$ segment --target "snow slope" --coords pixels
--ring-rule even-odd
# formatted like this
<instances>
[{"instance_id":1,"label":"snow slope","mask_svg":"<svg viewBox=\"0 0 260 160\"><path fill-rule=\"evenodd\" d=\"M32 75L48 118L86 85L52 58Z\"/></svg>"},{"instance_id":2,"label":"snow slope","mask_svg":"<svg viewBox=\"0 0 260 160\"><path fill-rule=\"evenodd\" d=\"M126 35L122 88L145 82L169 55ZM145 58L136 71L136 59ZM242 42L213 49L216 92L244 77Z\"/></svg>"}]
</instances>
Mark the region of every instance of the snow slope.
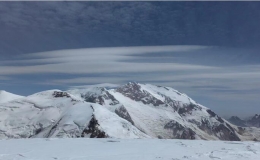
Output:
<instances>
[{"instance_id":1,"label":"snow slope","mask_svg":"<svg viewBox=\"0 0 260 160\"><path fill-rule=\"evenodd\" d=\"M30 139L8 140L0 140L0 160L117 160L115 159L122 160L212 160L216 159L227 160L260 160L260 142L239 142L217 141L203 141L199 140L195 141L187 140L170 140L148 139L134 139L130 140L122 139L91 139L86 138L82 139Z\"/></svg>"},{"instance_id":2,"label":"snow slope","mask_svg":"<svg viewBox=\"0 0 260 160\"><path fill-rule=\"evenodd\" d=\"M170 87L166 87L130 82L116 88L106 88L99 86L89 86L85 88L66 91L54 90L50 90L41 92L4 103L0 103L0 139L13 138L52 138L56 137L63 138L77 138L81 137L94 138L150 138L171 139L226 140L230 141L251 140L260 140L260 129L239 127L231 124L208 108L197 103L185 94L179 92Z\"/></svg>"},{"instance_id":3,"label":"snow slope","mask_svg":"<svg viewBox=\"0 0 260 160\"><path fill-rule=\"evenodd\" d=\"M0 90L0 103L6 103L6 102L21 98L24 96L17 95L7 92L3 90Z\"/></svg>"},{"instance_id":4,"label":"snow slope","mask_svg":"<svg viewBox=\"0 0 260 160\"><path fill-rule=\"evenodd\" d=\"M131 125L131 123L121 118L98 104L89 103L81 100L71 94L57 90L50 90L31 95L20 99L14 100L8 103L0 104L0 138L33 138L56 137L97 137L102 135L104 137L133 138L148 138L149 136L145 135L135 127ZM117 130L121 131L122 133L117 132Z\"/></svg>"},{"instance_id":5,"label":"snow slope","mask_svg":"<svg viewBox=\"0 0 260 160\"><path fill-rule=\"evenodd\" d=\"M195 139L218 140L252 140L255 138L259 139L260 135L251 135L247 133L247 130L243 130L243 134L240 128L231 124L220 117L208 108L197 103L185 94L179 92L170 87L165 87L148 84L143 84L132 82L130 82L125 85L119 87L115 89L107 89L105 88L92 86L88 88L79 90L73 90L67 91L88 102L97 103L101 105L130 122L141 131L154 138L160 138Z\"/></svg>"}]
</instances>

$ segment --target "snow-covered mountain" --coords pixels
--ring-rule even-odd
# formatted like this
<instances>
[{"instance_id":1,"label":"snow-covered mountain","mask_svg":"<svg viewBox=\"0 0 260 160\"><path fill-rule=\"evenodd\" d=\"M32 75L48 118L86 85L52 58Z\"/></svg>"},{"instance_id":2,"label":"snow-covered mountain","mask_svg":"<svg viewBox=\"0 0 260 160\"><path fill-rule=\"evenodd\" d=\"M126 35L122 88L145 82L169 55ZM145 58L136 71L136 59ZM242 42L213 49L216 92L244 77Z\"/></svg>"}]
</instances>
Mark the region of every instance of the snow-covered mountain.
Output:
<instances>
[{"instance_id":1,"label":"snow-covered mountain","mask_svg":"<svg viewBox=\"0 0 260 160\"><path fill-rule=\"evenodd\" d=\"M246 120L243 120L241 119L237 116L233 116L229 118L228 121L235 125L243 127L247 127Z\"/></svg>"},{"instance_id":2,"label":"snow-covered mountain","mask_svg":"<svg viewBox=\"0 0 260 160\"><path fill-rule=\"evenodd\" d=\"M260 114L255 114L253 117L248 120L247 121L248 126L256 127L260 128Z\"/></svg>"},{"instance_id":3,"label":"snow-covered mountain","mask_svg":"<svg viewBox=\"0 0 260 160\"><path fill-rule=\"evenodd\" d=\"M12 100L22 98L23 96L18 95L7 92L3 90L0 90L0 103L4 103Z\"/></svg>"},{"instance_id":4,"label":"snow-covered mountain","mask_svg":"<svg viewBox=\"0 0 260 160\"><path fill-rule=\"evenodd\" d=\"M106 88L94 86L90 86L83 89L73 89L68 91L52 90L42 92L26 97L0 104L0 138L59 137L96 137L103 138L107 137L116 138L149 138L182 139L228 140L236 141L243 140L258 140L260 136L260 130L254 128L238 127L231 124L213 112L212 110L197 103L186 95L172 88L131 82L125 85L114 88L116 86Z\"/></svg>"},{"instance_id":5,"label":"snow-covered mountain","mask_svg":"<svg viewBox=\"0 0 260 160\"><path fill-rule=\"evenodd\" d=\"M0 138L19 138L42 137L105 137L128 138L143 138L150 137L140 131L126 120L119 117L98 104L89 103L81 100L71 94L57 90L50 90L34 94L30 96L18 99L5 103L0 104Z\"/></svg>"},{"instance_id":6,"label":"snow-covered mountain","mask_svg":"<svg viewBox=\"0 0 260 160\"><path fill-rule=\"evenodd\" d=\"M260 116L259 114L255 114L255 115L246 120L243 120L236 116L233 116L227 120L231 121L230 122L238 126L247 127L255 127L260 128Z\"/></svg>"}]
</instances>

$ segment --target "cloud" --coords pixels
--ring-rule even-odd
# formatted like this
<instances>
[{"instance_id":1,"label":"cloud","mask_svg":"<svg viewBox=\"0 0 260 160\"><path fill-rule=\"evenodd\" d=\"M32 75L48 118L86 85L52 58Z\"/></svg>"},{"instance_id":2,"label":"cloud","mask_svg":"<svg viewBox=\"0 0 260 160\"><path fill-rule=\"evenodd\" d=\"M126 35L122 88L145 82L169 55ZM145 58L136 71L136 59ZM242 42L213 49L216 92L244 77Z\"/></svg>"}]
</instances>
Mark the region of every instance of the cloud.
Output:
<instances>
[{"instance_id":1,"label":"cloud","mask_svg":"<svg viewBox=\"0 0 260 160\"><path fill-rule=\"evenodd\" d=\"M179 52L184 52L193 50L197 50L207 48L203 46L152 46L150 47L123 47L101 48L80 49L70 50L66 50L47 52L37 53L24 55L22 60L7 61L3 62L3 64L0 69L0 75L28 74L43 73L64 73L71 74L104 73L113 73L156 72L162 71L185 70L197 70L214 69L214 67L211 67L199 65L193 65L173 63L143 63L127 62L123 62L123 60L131 59L134 55L138 55L146 53L161 52ZM13 66L13 64L22 64L24 65ZM36 63L44 63L38 65ZM34 64L27 65L31 63Z\"/></svg>"},{"instance_id":2,"label":"cloud","mask_svg":"<svg viewBox=\"0 0 260 160\"><path fill-rule=\"evenodd\" d=\"M101 84L90 85L86 85L76 86L72 86L68 89L73 89L71 90L76 89L83 89L91 87L99 87L112 88L116 88L120 86L119 84L105 83L99 83Z\"/></svg>"},{"instance_id":3,"label":"cloud","mask_svg":"<svg viewBox=\"0 0 260 160\"><path fill-rule=\"evenodd\" d=\"M117 2L17 2L0 2L0 33L7 36L0 37L2 41L8 42L8 45L15 43L15 48L22 48L22 51L19 49L13 52L35 52L41 50L50 50L66 48L92 47L103 46L147 45L186 44L212 45L225 46L233 46L250 45L259 46L260 35L259 28L259 22L257 18L259 14L259 4L252 2L235 4L230 2L220 3L198 2ZM7 50L15 50L13 46L9 46ZM34 43L34 47L30 46Z\"/></svg>"},{"instance_id":4,"label":"cloud","mask_svg":"<svg viewBox=\"0 0 260 160\"><path fill-rule=\"evenodd\" d=\"M121 84L130 81L147 82L155 84L171 86L187 90L190 92L195 88L202 91L221 92L227 94L227 90L236 92L256 89L260 89L260 85L259 81L260 77L259 71L260 65L222 66L216 67L198 64L190 64L180 61L175 62L179 55L193 55L185 59L193 59L198 51L205 51L209 54L216 49L216 47L196 46L151 46L129 47L86 48L82 49L59 50L55 51L26 54L18 56L16 60L7 60L1 61L0 76L14 76L37 75L42 74L51 75L59 74L59 75L34 83L45 85L69 85L67 86L104 83L114 83ZM146 58L145 62L139 62L135 59L141 59ZM214 89L214 86L226 88L227 89ZM166 61L168 56L174 59L171 61ZM157 55L161 55L165 59L161 59ZM63 76L61 75L72 75L70 76ZM149 56L155 54L157 56Z\"/></svg>"},{"instance_id":5,"label":"cloud","mask_svg":"<svg viewBox=\"0 0 260 160\"><path fill-rule=\"evenodd\" d=\"M5 76L0 76L0 80L6 80L11 79L9 77Z\"/></svg>"},{"instance_id":6,"label":"cloud","mask_svg":"<svg viewBox=\"0 0 260 160\"><path fill-rule=\"evenodd\" d=\"M258 101L260 81L259 50L251 47L258 47L260 40L260 31L258 18L260 14L259 3L253 2L235 3L182 2L77 2L0 2L0 79L1 87L9 86L20 92L26 90L31 93L45 89L74 86L107 82L111 83L122 84L128 81L136 81L174 87L205 103L210 99L209 106L226 106L222 101L231 100L235 107L251 100ZM144 46L142 47L114 47L116 46ZM259 107L257 102L251 105ZM173 46L157 46L159 45L175 45ZM74 50L65 49L82 48ZM232 106L231 101L227 107Z\"/></svg>"},{"instance_id":7,"label":"cloud","mask_svg":"<svg viewBox=\"0 0 260 160\"><path fill-rule=\"evenodd\" d=\"M217 65L218 67L207 65L202 61L196 64L186 63L198 55L203 60L204 57L198 54L198 51L207 51L208 54L212 54L216 47L194 46L143 46L141 47L119 47L97 48L90 48L62 50L19 55L14 59L4 60L0 60L0 83L5 86L13 84L28 84L36 86L46 86L49 88L83 88L92 85L102 83L123 84L130 81L134 81L172 87L181 91L187 94L203 104L214 109L218 112L223 111L223 108L216 108L221 104L228 101L229 107L236 107L235 104L240 104L251 103L255 107L258 103L258 98L260 91L260 64L240 64L223 66ZM9 77L8 84L1 82L3 77ZM187 61L179 61L180 55L184 56ZM233 56L232 54L225 57Z\"/></svg>"}]
</instances>

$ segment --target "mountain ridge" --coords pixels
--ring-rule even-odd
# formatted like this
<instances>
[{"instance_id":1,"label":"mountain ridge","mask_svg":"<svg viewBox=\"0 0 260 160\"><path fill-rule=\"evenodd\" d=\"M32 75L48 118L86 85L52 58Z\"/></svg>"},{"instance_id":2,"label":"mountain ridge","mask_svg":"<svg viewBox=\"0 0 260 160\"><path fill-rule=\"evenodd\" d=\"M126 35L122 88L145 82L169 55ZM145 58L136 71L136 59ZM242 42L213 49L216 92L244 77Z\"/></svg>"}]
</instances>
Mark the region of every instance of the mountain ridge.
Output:
<instances>
[{"instance_id":1,"label":"mountain ridge","mask_svg":"<svg viewBox=\"0 0 260 160\"><path fill-rule=\"evenodd\" d=\"M246 119L241 119L237 116L233 116L228 119L229 122L238 126L245 127L255 127L260 128L260 114L255 114L255 115L250 117Z\"/></svg>"},{"instance_id":2,"label":"mountain ridge","mask_svg":"<svg viewBox=\"0 0 260 160\"><path fill-rule=\"evenodd\" d=\"M143 84L134 82L130 82L126 84L108 89L102 87L90 86L84 89L77 89L65 91L55 90L50 90L41 92L5 103L0 103L0 138L34 138L67 137L106 138L152 138L175 139L189 139L222 140L236 141L245 140L259 140L260 136L260 130L253 128L235 126L219 116L208 108L196 102L186 95L170 87L157 86L149 84Z\"/></svg>"},{"instance_id":3,"label":"mountain ridge","mask_svg":"<svg viewBox=\"0 0 260 160\"><path fill-rule=\"evenodd\" d=\"M0 90L0 103L5 103L9 101L11 101L15 99L23 98L23 96L18 95L8 92L4 90Z\"/></svg>"}]
</instances>

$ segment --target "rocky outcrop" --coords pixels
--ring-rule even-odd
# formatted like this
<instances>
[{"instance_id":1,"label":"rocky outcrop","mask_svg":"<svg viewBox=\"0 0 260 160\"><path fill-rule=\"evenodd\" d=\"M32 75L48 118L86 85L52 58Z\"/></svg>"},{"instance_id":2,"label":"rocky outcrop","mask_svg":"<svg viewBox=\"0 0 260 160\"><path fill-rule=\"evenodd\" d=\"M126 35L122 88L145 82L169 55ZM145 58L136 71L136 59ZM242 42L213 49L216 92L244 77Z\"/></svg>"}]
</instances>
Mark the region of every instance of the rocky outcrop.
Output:
<instances>
[{"instance_id":1,"label":"rocky outcrop","mask_svg":"<svg viewBox=\"0 0 260 160\"><path fill-rule=\"evenodd\" d=\"M99 138L107 138L108 136L105 132L100 130L99 127L99 126L98 122L94 116L93 117L90 122L87 128L83 130L82 135L81 133L81 137Z\"/></svg>"},{"instance_id":2,"label":"rocky outcrop","mask_svg":"<svg viewBox=\"0 0 260 160\"><path fill-rule=\"evenodd\" d=\"M164 105L165 105L165 103L151 95L151 94L144 90L141 90L141 88L138 84L134 82L131 82L123 86L116 89L116 91L131 99L135 101L140 101L144 104L151 104L155 106Z\"/></svg>"},{"instance_id":3,"label":"rocky outcrop","mask_svg":"<svg viewBox=\"0 0 260 160\"><path fill-rule=\"evenodd\" d=\"M195 136L196 134L192 129L184 127L184 126L177 122L173 120L169 122L164 126L164 128L172 131L173 133L173 137L179 139L195 139Z\"/></svg>"},{"instance_id":4,"label":"rocky outcrop","mask_svg":"<svg viewBox=\"0 0 260 160\"><path fill-rule=\"evenodd\" d=\"M120 117L128 121L133 125L134 125L134 123L130 115L124 106L120 106L119 108L115 109L115 113Z\"/></svg>"}]
</instances>

